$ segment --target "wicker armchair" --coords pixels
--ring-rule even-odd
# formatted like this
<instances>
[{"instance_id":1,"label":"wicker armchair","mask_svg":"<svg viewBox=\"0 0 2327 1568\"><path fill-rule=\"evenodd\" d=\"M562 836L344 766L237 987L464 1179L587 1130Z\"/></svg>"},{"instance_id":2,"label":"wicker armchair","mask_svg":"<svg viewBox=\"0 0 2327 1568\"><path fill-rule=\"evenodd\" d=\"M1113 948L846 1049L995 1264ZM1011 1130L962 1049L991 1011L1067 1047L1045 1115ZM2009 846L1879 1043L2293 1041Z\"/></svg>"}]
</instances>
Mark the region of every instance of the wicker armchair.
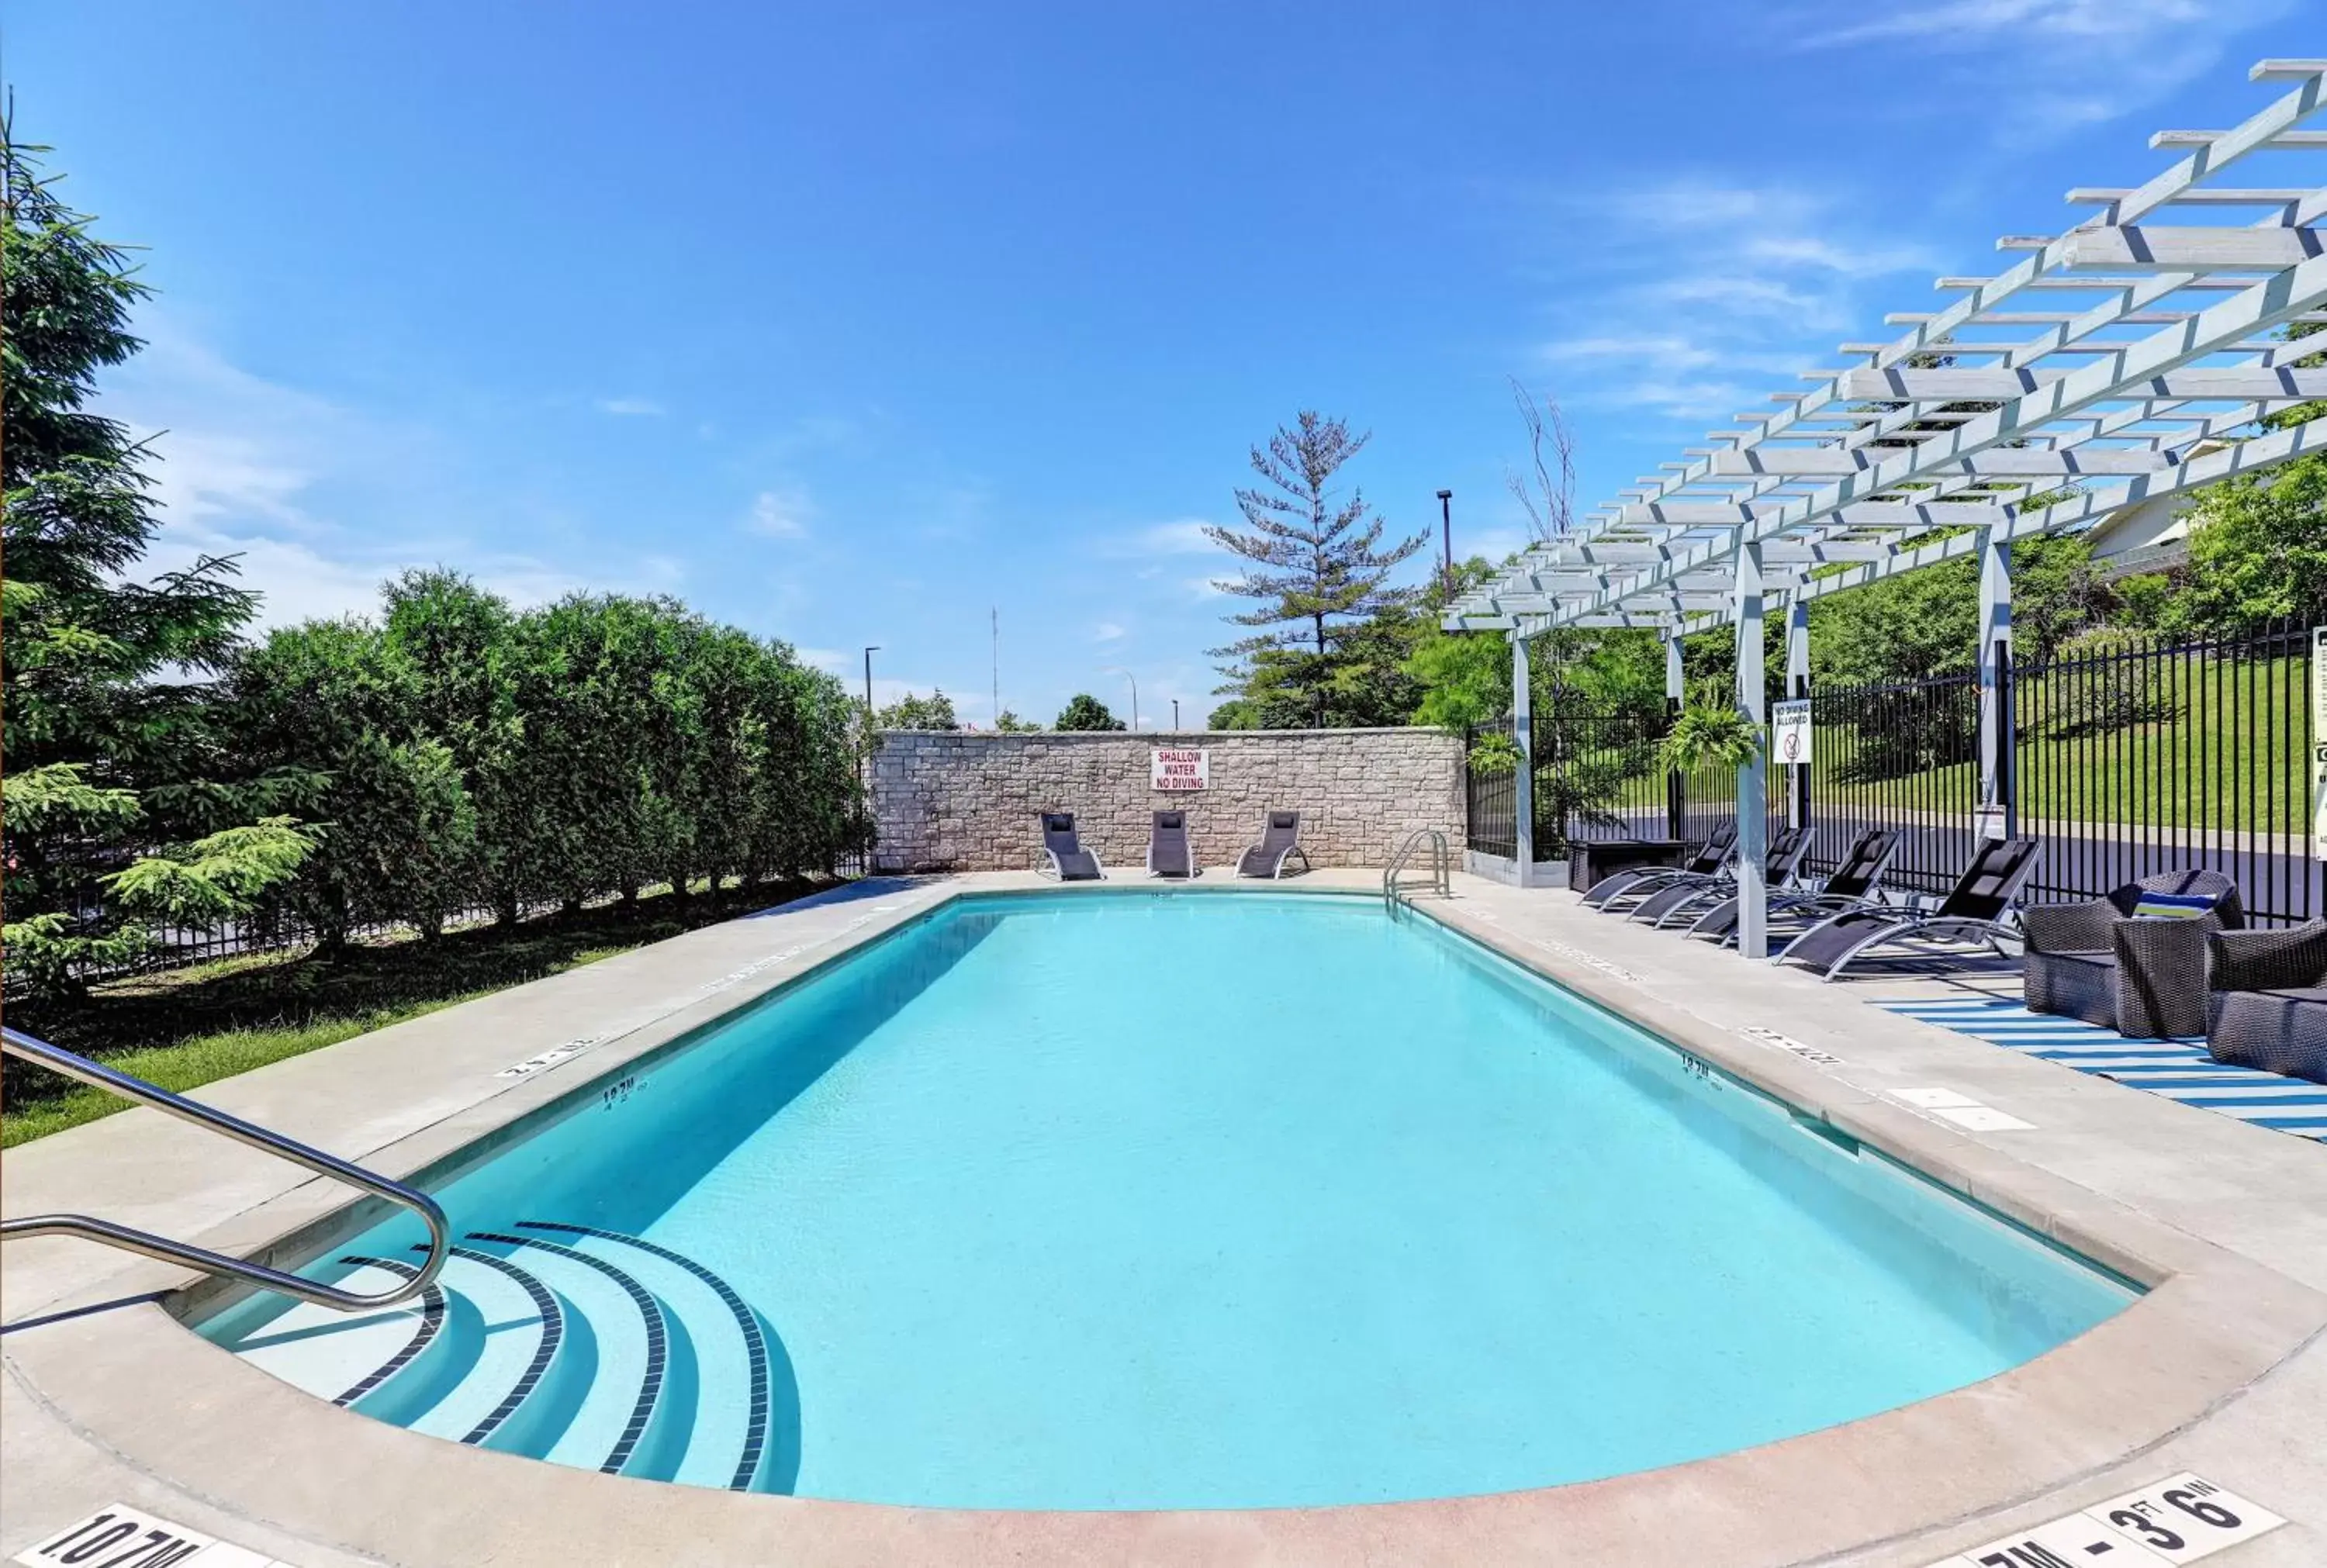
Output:
<instances>
[{"instance_id":1,"label":"wicker armchair","mask_svg":"<svg viewBox=\"0 0 2327 1568\"><path fill-rule=\"evenodd\" d=\"M2208 1028L2208 939L2215 934L2245 927L2244 910L2233 880L2210 871L2179 871L2154 874L2120 888L2104 899L2078 903L2028 906L2020 914L2026 947L2023 974L2025 1004L2031 1011L2080 1018L2133 1038L2196 1037ZM2213 913L2183 919L2134 919L2131 913L2144 893L2196 894L2215 900Z\"/></svg>"},{"instance_id":2,"label":"wicker armchair","mask_svg":"<svg viewBox=\"0 0 2327 1568\"><path fill-rule=\"evenodd\" d=\"M2315 921L2287 930L2221 932L2210 937L2209 1050L2217 1060L2327 1084L2327 921Z\"/></svg>"}]
</instances>

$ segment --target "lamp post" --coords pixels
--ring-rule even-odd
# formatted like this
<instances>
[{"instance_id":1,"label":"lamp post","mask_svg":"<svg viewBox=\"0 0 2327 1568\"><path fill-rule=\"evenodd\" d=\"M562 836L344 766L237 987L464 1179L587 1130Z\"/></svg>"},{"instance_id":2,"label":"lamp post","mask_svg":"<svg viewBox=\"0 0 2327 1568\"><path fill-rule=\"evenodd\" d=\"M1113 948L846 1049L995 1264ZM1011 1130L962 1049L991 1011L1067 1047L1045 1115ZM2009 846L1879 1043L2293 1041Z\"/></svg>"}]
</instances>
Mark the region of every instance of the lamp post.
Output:
<instances>
[{"instance_id":1,"label":"lamp post","mask_svg":"<svg viewBox=\"0 0 2327 1568\"><path fill-rule=\"evenodd\" d=\"M864 649L864 696L868 717L868 731L871 724L874 710L872 672L872 654L881 650L881 645L868 645Z\"/></svg>"},{"instance_id":2,"label":"lamp post","mask_svg":"<svg viewBox=\"0 0 2327 1568\"><path fill-rule=\"evenodd\" d=\"M1179 711L1180 705L1179 699L1172 699L1173 715L1173 729L1176 733L1180 729L1180 723Z\"/></svg>"},{"instance_id":3,"label":"lamp post","mask_svg":"<svg viewBox=\"0 0 2327 1568\"><path fill-rule=\"evenodd\" d=\"M1131 730L1135 732L1139 729L1139 713L1137 689L1135 677L1129 669L1124 667L1108 667L1108 673L1120 673L1125 675L1130 686L1132 709Z\"/></svg>"},{"instance_id":4,"label":"lamp post","mask_svg":"<svg viewBox=\"0 0 2327 1568\"><path fill-rule=\"evenodd\" d=\"M1440 489L1435 493L1442 505L1442 532L1444 560L1444 575L1448 600L1451 604L1454 589L1454 576L1453 567L1451 547L1451 490Z\"/></svg>"}]
</instances>

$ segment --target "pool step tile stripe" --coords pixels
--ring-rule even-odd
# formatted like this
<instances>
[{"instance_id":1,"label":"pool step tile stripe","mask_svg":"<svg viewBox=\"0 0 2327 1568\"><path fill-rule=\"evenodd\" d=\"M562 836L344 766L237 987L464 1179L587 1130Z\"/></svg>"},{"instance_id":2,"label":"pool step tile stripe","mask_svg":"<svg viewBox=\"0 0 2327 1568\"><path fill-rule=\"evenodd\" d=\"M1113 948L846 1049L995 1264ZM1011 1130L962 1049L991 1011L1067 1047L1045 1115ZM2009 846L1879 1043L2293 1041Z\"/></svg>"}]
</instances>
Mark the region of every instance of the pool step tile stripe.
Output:
<instances>
[{"instance_id":1,"label":"pool step tile stripe","mask_svg":"<svg viewBox=\"0 0 2327 1568\"><path fill-rule=\"evenodd\" d=\"M409 1366L430 1347L442 1328L445 1314L445 1301L442 1289L433 1282L421 1292L421 1311L412 1336L396 1353L353 1383L332 1401L341 1407L351 1406ZM344 1264L383 1270L407 1280L417 1277L418 1270L397 1261L350 1254L340 1259Z\"/></svg>"},{"instance_id":2,"label":"pool step tile stripe","mask_svg":"<svg viewBox=\"0 0 2327 1568\"><path fill-rule=\"evenodd\" d=\"M587 1468L735 1490L753 1490L771 1448L773 1359L766 1330L753 1309L710 1268L653 1241L601 1227L528 1219L508 1233L477 1230L449 1249L445 1269L416 1302L351 1315L303 1302L277 1314L229 1347L276 1376L334 1404L439 1438ZM375 1291L417 1274L412 1262L351 1254L340 1258L349 1287Z\"/></svg>"},{"instance_id":3,"label":"pool step tile stripe","mask_svg":"<svg viewBox=\"0 0 2327 1568\"><path fill-rule=\"evenodd\" d=\"M770 1407L770 1370L767 1346L755 1312L722 1278L693 1259L640 1237L611 1230L552 1222L520 1221L517 1228L589 1237L636 1249L682 1269L708 1287L729 1311L742 1341L747 1366L748 1391L743 1442L727 1488L735 1490L750 1490L765 1450Z\"/></svg>"},{"instance_id":4,"label":"pool step tile stripe","mask_svg":"<svg viewBox=\"0 0 2327 1568\"><path fill-rule=\"evenodd\" d=\"M498 1255L456 1246L451 1247L445 1279L461 1278L454 1293L470 1297L479 1307L488 1335L520 1334L528 1328L523 1367L503 1387L500 1370L506 1360L489 1350L480 1354L469 1379L413 1424L414 1429L478 1446L505 1426L541 1385L557 1356L565 1336L565 1312L556 1295L530 1273ZM532 1315L530 1322L495 1311L509 1292L516 1292ZM425 1253L425 1246L415 1245L414 1252Z\"/></svg>"},{"instance_id":5,"label":"pool step tile stripe","mask_svg":"<svg viewBox=\"0 0 2327 1568\"><path fill-rule=\"evenodd\" d=\"M294 1303L250 1330L231 1346L237 1354L278 1378L332 1403L401 1351L421 1326L425 1302L408 1301L390 1308L350 1313L312 1303ZM346 1288L369 1292L390 1290L397 1280L394 1271L362 1264L337 1281Z\"/></svg>"},{"instance_id":6,"label":"pool step tile stripe","mask_svg":"<svg viewBox=\"0 0 2327 1568\"><path fill-rule=\"evenodd\" d=\"M1991 1043L2264 1127L2327 1143L2327 1087L2215 1061L2201 1040L2133 1041L2081 1020L2034 1013L2016 1003L1986 998L1937 1001L1875 1001L1883 1009Z\"/></svg>"},{"instance_id":7,"label":"pool step tile stripe","mask_svg":"<svg viewBox=\"0 0 2327 1568\"><path fill-rule=\"evenodd\" d=\"M645 1436L654 1416L668 1360L668 1328L659 1301L630 1274L603 1258L543 1238L490 1232L472 1232L471 1239L537 1249L599 1272L627 1295L638 1311L645 1334L646 1349L638 1395L628 1419L597 1470L605 1474L620 1474Z\"/></svg>"}]
</instances>

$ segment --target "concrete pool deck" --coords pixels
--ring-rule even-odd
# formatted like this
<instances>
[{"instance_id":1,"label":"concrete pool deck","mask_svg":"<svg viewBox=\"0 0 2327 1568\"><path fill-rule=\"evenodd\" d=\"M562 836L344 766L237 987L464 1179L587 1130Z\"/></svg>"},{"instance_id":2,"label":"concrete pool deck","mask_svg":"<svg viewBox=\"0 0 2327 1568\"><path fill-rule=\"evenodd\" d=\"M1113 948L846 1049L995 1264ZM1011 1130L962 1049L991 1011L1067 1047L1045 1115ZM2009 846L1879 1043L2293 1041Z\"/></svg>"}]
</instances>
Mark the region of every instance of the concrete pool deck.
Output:
<instances>
[{"instance_id":1,"label":"concrete pool deck","mask_svg":"<svg viewBox=\"0 0 2327 1568\"><path fill-rule=\"evenodd\" d=\"M1542 1490L1432 1502L1258 1512L1022 1514L915 1509L734 1494L602 1476L437 1441L329 1406L190 1334L160 1302L186 1274L65 1238L13 1244L0 1278L0 1558L118 1501L304 1568L364 1563L1384 1563L1631 1564L1926 1563L2190 1470L2288 1518L2288 1526L2210 1558L2235 1568L2297 1568L2327 1559L2327 1150L1880 1011L1866 999L1963 994L1945 981L1868 979L1831 986L1582 910L1572 894L1458 877L1453 900L1424 899L1425 912L1652 1029L1690 1052L2154 1286L2145 1299L2078 1340L1982 1384L1861 1421L1687 1465ZM739 1005L964 892L1055 887L1024 873L873 883L689 934L216 1084L198 1097L392 1175L443 1174L457 1156ZM156 1113L136 1109L7 1153L5 1212L87 1211L231 1252L296 1258L344 1226L345 1190ZM1944 1123L1905 1091L1949 1089L2029 1125L1984 1133ZM1350 871L1240 885L1214 872L1197 889L1378 891L1378 873ZM574 1054L517 1077L499 1076L532 1059L576 1046Z\"/></svg>"}]
</instances>

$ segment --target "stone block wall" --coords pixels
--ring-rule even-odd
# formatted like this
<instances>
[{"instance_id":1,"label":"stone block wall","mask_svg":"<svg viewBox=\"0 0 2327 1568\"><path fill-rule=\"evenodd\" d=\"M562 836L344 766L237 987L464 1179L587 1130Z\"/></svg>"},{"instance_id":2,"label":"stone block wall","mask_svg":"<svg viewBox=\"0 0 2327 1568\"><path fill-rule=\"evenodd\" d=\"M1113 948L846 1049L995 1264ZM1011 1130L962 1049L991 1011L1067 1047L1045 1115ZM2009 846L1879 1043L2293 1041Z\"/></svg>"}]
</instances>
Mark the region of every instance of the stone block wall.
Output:
<instances>
[{"instance_id":1,"label":"stone block wall","mask_svg":"<svg viewBox=\"0 0 2327 1568\"><path fill-rule=\"evenodd\" d=\"M1462 740L1441 731L1416 728L1268 732L968 733L902 731L882 732L872 768L877 868L886 871L1028 870L1040 845L1039 812L1056 809L1074 811L1081 840L1110 871L1143 868L1153 809L1185 808L1198 860L1207 867L1229 864L1258 836L1266 809L1300 809L1303 845L1315 866L1382 866L1414 828L1436 826L1462 852L1465 806ZM1202 748L1209 752L1209 789L1164 793L1151 789L1151 751L1159 746Z\"/></svg>"}]
</instances>

